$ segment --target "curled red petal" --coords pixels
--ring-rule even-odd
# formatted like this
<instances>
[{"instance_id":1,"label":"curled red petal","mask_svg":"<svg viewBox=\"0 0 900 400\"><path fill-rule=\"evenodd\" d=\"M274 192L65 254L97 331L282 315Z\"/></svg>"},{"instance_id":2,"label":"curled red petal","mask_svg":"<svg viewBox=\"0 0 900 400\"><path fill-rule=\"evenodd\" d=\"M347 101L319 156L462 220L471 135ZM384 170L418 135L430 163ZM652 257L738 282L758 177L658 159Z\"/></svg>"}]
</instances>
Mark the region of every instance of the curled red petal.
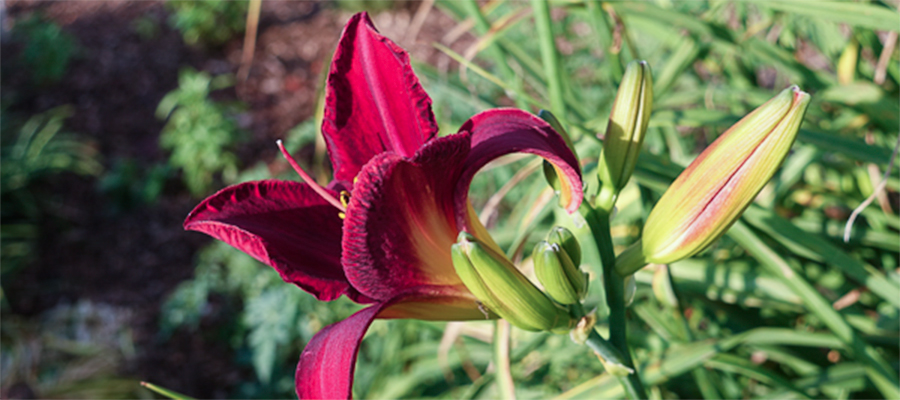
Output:
<instances>
[{"instance_id":1,"label":"curled red petal","mask_svg":"<svg viewBox=\"0 0 900 400\"><path fill-rule=\"evenodd\" d=\"M407 53L395 43L378 33L366 13L360 13L353 16L345 27L333 60L327 82L324 116L322 129L337 179L351 182L361 168L375 155L389 151L408 157L413 155L422 145L436 135L438 128L431 110L431 100L420 84L411 67Z\"/></svg>"},{"instance_id":2,"label":"curled red petal","mask_svg":"<svg viewBox=\"0 0 900 400\"><path fill-rule=\"evenodd\" d=\"M288 181L266 180L233 185L220 191L203 201L189 214L184 223L184 229L202 232L221 240L276 269L285 281L293 283L322 300L333 300L343 294L358 302L372 302L352 287L347 280L340 263L342 223L337 210L305 184Z\"/></svg>"},{"instance_id":3,"label":"curled red petal","mask_svg":"<svg viewBox=\"0 0 900 400\"><path fill-rule=\"evenodd\" d=\"M479 114L463 126L464 132L430 141L411 159L389 153L375 157L360 173L350 201L344 226L344 244L342 260L348 281L364 295L380 300L392 298L405 291L426 291L436 287L455 287L463 285L453 269L450 249L461 229L477 235L485 235L484 231L469 210L467 196L471 179L480 168L497 157L514 152L521 152L537 154L552 162L566 183L563 194L570 197L566 208L571 211L577 209L583 195L577 160L560 136L542 120L520 110L502 109Z\"/></svg>"},{"instance_id":4,"label":"curled red petal","mask_svg":"<svg viewBox=\"0 0 900 400\"><path fill-rule=\"evenodd\" d=\"M344 320L328 326L319 331L304 348L297 367L295 377L296 392L300 399L343 399L352 397L352 387L356 360L361 342L372 321L376 318L411 318L437 320L453 320L484 319L486 315L477 309L474 297L451 292L444 293L435 292L427 295L418 294L406 295L402 294L391 300L373 305L356 313Z\"/></svg>"},{"instance_id":5,"label":"curled red petal","mask_svg":"<svg viewBox=\"0 0 900 400\"><path fill-rule=\"evenodd\" d=\"M458 210L465 209L466 198L471 180L477 171L489 162L503 155L519 152L530 153L540 156L553 164L562 184L560 195L566 210L571 214L577 210L583 198L582 184L578 160L560 135L547 123L534 115L517 109L502 108L480 112L461 126L460 131L467 131L471 133L471 149L464 163L464 171L458 183L456 206Z\"/></svg>"}]
</instances>

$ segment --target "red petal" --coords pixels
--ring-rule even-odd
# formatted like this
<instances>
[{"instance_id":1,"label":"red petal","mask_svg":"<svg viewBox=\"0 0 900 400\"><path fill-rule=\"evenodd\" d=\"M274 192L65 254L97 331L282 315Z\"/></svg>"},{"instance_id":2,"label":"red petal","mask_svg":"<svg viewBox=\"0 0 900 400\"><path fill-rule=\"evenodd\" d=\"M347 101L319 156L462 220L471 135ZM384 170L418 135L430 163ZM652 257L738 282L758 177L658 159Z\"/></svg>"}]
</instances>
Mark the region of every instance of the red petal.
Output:
<instances>
[{"instance_id":1,"label":"red petal","mask_svg":"<svg viewBox=\"0 0 900 400\"><path fill-rule=\"evenodd\" d=\"M336 179L352 181L361 168L374 156L386 151L392 151L409 158L427 141L436 135L438 128L431 110L431 100L422 88L410 65L407 53L393 42L377 32L366 13L360 13L353 16L347 24L341 38L329 73L322 131L326 140Z\"/></svg>"},{"instance_id":2,"label":"red petal","mask_svg":"<svg viewBox=\"0 0 900 400\"><path fill-rule=\"evenodd\" d=\"M416 297L403 296L363 309L343 321L327 326L316 334L304 348L297 367L295 378L296 391L299 399L335 399L351 397L354 373L359 347L367 329L375 318L410 318L440 320L454 320L485 319L484 315L477 309L474 297L443 296L439 294L434 296Z\"/></svg>"},{"instance_id":3,"label":"red petal","mask_svg":"<svg viewBox=\"0 0 900 400\"><path fill-rule=\"evenodd\" d=\"M478 169L497 157L514 152L523 152L537 154L553 162L567 183L568 209L573 212L579 205L583 194L577 161L560 136L543 121L523 111L506 109L480 113L462 127L468 131L431 141L411 160L390 153L377 156L360 172L347 212L344 228L343 262L348 281L364 295L381 300L392 298L405 291L425 291L444 286L457 287L462 285L452 265L450 249L462 227L475 235L483 235L483 229L469 212L467 196L471 180Z\"/></svg>"},{"instance_id":4,"label":"red petal","mask_svg":"<svg viewBox=\"0 0 900 400\"><path fill-rule=\"evenodd\" d=\"M578 160L558 133L544 121L533 115L517 109L493 109L475 115L461 127L460 131L468 131L472 133L471 151L465 162L465 171L459 185L457 196L466 196L473 176L484 165L500 156L516 152L532 153L542 157L552 163L561 179L562 187L560 195L568 212L573 213L578 209L583 197L583 191ZM465 206L465 200L457 199L457 208Z\"/></svg>"},{"instance_id":5,"label":"red petal","mask_svg":"<svg viewBox=\"0 0 900 400\"><path fill-rule=\"evenodd\" d=\"M371 323L377 315L387 304L381 303L361 310L344 320L326 327L321 330L309 341L301 354L295 376L295 388L299 399L348 399L352 397L352 386L356 360L362 339Z\"/></svg>"},{"instance_id":6,"label":"red petal","mask_svg":"<svg viewBox=\"0 0 900 400\"><path fill-rule=\"evenodd\" d=\"M205 233L225 242L276 269L284 280L295 284L322 300L332 300L344 294L358 302L371 302L349 285L340 263L342 223L337 210L305 184L287 181L267 180L235 185L222 190L203 201L189 214L184 223L184 228Z\"/></svg>"},{"instance_id":7,"label":"red petal","mask_svg":"<svg viewBox=\"0 0 900 400\"><path fill-rule=\"evenodd\" d=\"M345 224L342 260L349 281L365 295L378 300L392 298L409 289L419 288L426 290L435 286L455 286L465 290L452 265L449 248L455 242L458 231L452 206L453 190L454 160L448 160L448 181L443 180L434 164L420 165L393 153L386 153L375 157L360 173L348 206ZM468 140L454 141L459 150L464 150ZM431 142L444 142L445 137Z\"/></svg>"}]
</instances>

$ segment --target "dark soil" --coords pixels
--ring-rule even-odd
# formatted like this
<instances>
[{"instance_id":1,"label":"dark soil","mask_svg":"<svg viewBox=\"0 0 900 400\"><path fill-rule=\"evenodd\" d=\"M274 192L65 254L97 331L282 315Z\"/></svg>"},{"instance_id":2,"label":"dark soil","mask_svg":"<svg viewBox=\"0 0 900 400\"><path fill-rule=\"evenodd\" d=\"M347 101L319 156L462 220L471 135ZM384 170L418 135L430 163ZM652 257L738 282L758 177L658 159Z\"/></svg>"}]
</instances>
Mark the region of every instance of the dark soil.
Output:
<instances>
[{"instance_id":1,"label":"dark soil","mask_svg":"<svg viewBox=\"0 0 900 400\"><path fill-rule=\"evenodd\" d=\"M182 329L165 341L158 336L160 305L179 283L193 276L193 254L211 240L203 235L183 231L180 223L197 202L176 179L171 181L155 204L125 208L99 190L97 179L62 175L38 186L44 210L36 262L16 274L3 288L13 314L25 317L36 316L58 304L87 299L130 309L135 317L132 327L137 354L122 373L200 398L226 398L241 380L253 379L253 372L235 367L233 350L220 340ZM66 121L66 130L81 135L97 147L107 170L128 159L144 168L167 162L157 143L164 122L155 117L156 106L165 94L177 87L178 70L188 66L218 74L239 71L244 36L236 37L218 49L189 48L167 23L168 11L161 2L85 1L47 2L7 1L7 19L13 23L39 11L77 39L78 54L61 81L48 86L35 86L16 60L21 48L13 41L3 41L3 98L12 115L29 116L66 103L74 106L74 115ZM264 1L254 60L247 80L215 96L225 100L240 100L249 106L238 122L252 135L237 153L245 166L260 160L277 160L274 140L313 115L323 74L349 12L337 10L325 3ZM431 10L416 38L404 38L419 3L400 4L395 12L374 16L379 29L411 51L413 57L445 68L449 65L431 45L456 24L449 18ZM159 28L152 37L140 36L133 26L137 18L152 21ZM453 42L453 47L462 53L467 37ZM204 326L219 324L214 315Z\"/></svg>"}]
</instances>

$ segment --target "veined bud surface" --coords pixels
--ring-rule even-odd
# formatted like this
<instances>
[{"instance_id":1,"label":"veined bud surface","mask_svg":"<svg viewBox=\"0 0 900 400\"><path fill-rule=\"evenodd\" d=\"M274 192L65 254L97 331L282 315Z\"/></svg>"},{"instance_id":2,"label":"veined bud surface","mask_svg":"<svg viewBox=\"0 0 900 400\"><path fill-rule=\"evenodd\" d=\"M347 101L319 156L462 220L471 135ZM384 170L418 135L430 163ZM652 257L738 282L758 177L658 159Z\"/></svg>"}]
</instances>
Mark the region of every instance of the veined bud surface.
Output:
<instances>
[{"instance_id":1,"label":"veined bud surface","mask_svg":"<svg viewBox=\"0 0 900 400\"><path fill-rule=\"evenodd\" d=\"M606 192L612 191L616 193L624 187L629 179L634 169L643 141L652 110L653 93L652 88L652 78L649 65L644 61L633 61L628 65L616 95L605 135L602 152L598 164L598 174Z\"/></svg>"},{"instance_id":2,"label":"veined bud surface","mask_svg":"<svg viewBox=\"0 0 900 400\"><path fill-rule=\"evenodd\" d=\"M570 328L575 324L566 308L557 305L524 276L504 255L497 253L469 233L460 232L457 243L452 246L451 253L454 267L461 280L477 299L491 311L522 329L532 331L555 330Z\"/></svg>"},{"instance_id":3,"label":"veined bud surface","mask_svg":"<svg viewBox=\"0 0 900 400\"><path fill-rule=\"evenodd\" d=\"M795 139L810 101L809 95L793 85L753 111L726 131L694 160L678 177L668 189L650 213L642 237L642 251L647 262L662 264L674 262L697 254L724 234L749 205L776 171L787 155Z\"/></svg>"},{"instance_id":4,"label":"veined bud surface","mask_svg":"<svg viewBox=\"0 0 900 400\"><path fill-rule=\"evenodd\" d=\"M579 269L581 258L581 250L576 238L569 230L558 226L551 231L546 241L542 241L537 244L533 252L535 275L549 296L559 303L569 305L581 302L587 292L589 280L586 274Z\"/></svg>"}]
</instances>

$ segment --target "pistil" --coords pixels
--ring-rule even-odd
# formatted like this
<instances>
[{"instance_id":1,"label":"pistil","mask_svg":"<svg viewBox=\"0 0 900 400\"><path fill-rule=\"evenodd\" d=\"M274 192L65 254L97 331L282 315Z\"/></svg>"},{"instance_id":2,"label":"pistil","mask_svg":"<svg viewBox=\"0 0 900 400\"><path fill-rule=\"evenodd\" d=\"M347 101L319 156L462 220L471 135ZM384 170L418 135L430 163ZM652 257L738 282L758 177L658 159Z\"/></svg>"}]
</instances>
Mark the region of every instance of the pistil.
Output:
<instances>
[{"instance_id":1,"label":"pistil","mask_svg":"<svg viewBox=\"0 0 900 400\"><path fill-rule=\"evenodd\" d=\"M278 139L276 143L283 155L292 167L300 176L302 180L306 183L318 194L336 208L341 211L339 215L344 215L346 211L346 203L337 199L333 196L324 188L320 185L310 176L304 171L284 147L282 140ZM344 198L342 191L341 200Z\"/></svg>"}]
</instances>

